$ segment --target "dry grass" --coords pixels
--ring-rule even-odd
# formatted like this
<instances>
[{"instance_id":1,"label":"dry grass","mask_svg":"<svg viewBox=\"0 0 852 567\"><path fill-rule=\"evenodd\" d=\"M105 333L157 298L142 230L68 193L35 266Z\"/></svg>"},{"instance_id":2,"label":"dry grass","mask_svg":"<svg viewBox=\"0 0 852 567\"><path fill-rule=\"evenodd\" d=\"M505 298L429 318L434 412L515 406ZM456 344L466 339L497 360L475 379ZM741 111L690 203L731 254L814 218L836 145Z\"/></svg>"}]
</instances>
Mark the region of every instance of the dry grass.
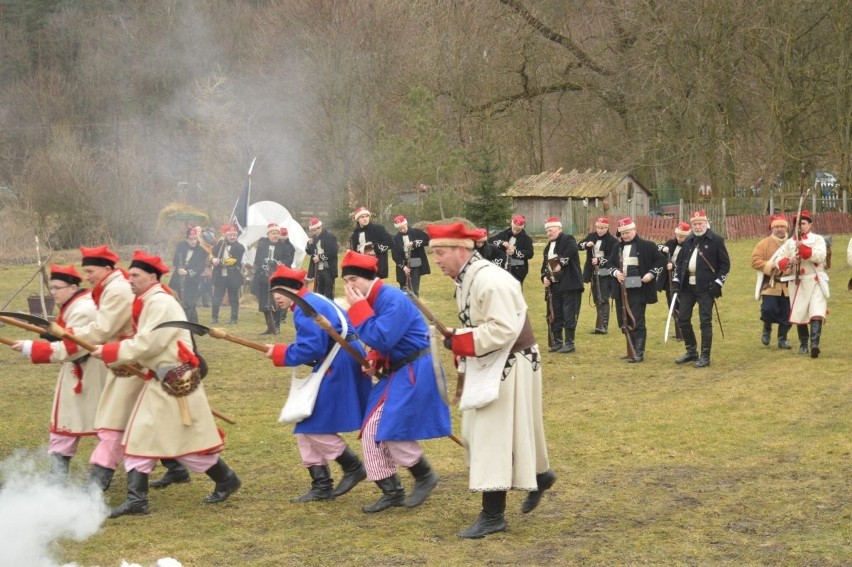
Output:
<instances>
[{"instance_id":1,"label":"dry grass","mask_svg":"<svg viewBox=\"0 0 852 567\"><path fill-rule=\"evenodd\" d=\"M852 508L850 504L850 353L852 294L844 290L852 270L840 264L833 270L831 312L819 360L762 346L749 257L754 241L730 243L734 266L720 308L727 338L717 338L710 369L679 368L672 361L683 351L680 342L661 342L665 316L663 303L648 309L649 341L646 362L635 366L618 361L625 344L618 330L605 337L590 335L595 312L584 303L575 355L545 355L546 420L552 465L560 479L533 514L525 517L518 510L523 494L509 495L508 532L478 541L460 541L455 534L473 520L478 510L478 497L468 492L464 453L447 439L426 442L427 453L443 479L433 496L418 510L393 509L376 515L364 515L359 508L377 497L377 488L365 483L335 502L295 505L287 500L309 486L289 429L275 421L287 390L288 371L276 369L257 352L205 337L199 341L213 368L206 382L212 405L238 418L238 425L223 425L229 437L225 457L243 478L244 488L223 505L203 506L199 500L211 489L209 480L197 475L190 484L150 493L152 515L108 521L97 535L82 543L63 542L60 557L84 565L118 565L122 557L146 564L168 554L190 565L350 565L655 564L844 565L852 555ZM55 370L25 364L16 353L5 352L0 383L0 457L20 448L43 447ZM441 275L424 278L422 295L446 323L454 322L451 282ZM7 297L28 277L32 267L0 268L0 298ZM525 289L537 335L544 338L542 293L534 278ZM229 331L255 340L263 325L260 315L247 303L240 324ZM119 475L106 497L115 505L123 498L124 478ZM83 458L73 463L74 473L84 475ZM6 327L0 335L21 336ZM282 341L293 332L288 323ZM26 307L20 298L12 307Z\"/></svg>"}]
</instances>

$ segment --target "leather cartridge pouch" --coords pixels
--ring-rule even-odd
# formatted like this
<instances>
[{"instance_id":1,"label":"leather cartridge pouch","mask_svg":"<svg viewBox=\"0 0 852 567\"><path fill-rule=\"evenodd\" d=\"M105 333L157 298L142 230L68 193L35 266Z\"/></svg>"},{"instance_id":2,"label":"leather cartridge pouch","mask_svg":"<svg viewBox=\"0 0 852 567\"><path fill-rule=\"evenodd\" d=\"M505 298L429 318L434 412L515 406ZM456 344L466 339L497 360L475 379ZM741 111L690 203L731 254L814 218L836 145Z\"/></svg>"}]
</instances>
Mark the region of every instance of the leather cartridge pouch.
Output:
<instances>
[{"instance_id":1,"label":"leather cartridge pouch","mask_svg":"<svg viewBox=\"0 0 852 567\"><path fill-rule=\"evenodd\" d=\"M201 380L201 373L199 369L191 366L190 364L183 364L166 372L160 383L164 391L168 394L175 397L184 397L196 390Z\"/></svg>"},{"instance_id":2,"label":"leather cartridge pouch","mask_svg":"<svg viewBox=\"0 0 852 567\"><path fill-rule=\"evenodd\" d=\"M625 284L625 288L630 289L642 288L642 281L641 276L627 276L624 283Z\"/></svg>"}]
</instances>

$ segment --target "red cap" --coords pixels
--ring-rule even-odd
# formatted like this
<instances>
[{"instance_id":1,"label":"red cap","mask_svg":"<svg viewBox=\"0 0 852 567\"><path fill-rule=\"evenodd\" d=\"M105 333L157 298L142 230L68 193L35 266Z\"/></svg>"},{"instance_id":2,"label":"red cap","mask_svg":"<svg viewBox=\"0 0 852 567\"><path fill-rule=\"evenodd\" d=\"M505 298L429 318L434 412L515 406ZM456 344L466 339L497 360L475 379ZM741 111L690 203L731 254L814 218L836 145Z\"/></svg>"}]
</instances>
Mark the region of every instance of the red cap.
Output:
<instances>
[{"instance_id":1,"label":"red cap","mask_svg":"<svg viewBox=\"0 0 852 567\"><path fill-rule=\"evenodd\" d=\"M675 234L679 236L686 236L690 234L691 230L689 223L685 222L680 222L675 229Z\"/></svg>"},{"instance_id":2,"label":"red cap","mask_svg":"<svg viewBox=\"0 0 852 567\"><path fill-rule=\"evenodd\" d=\"M455 223L444 225L427 225L426 229L430 238L429 247L457 247L474 248L474 242L482 238L482 232L478 229L470 230L462 223Z\"/></svg>"},{"instance_id":3,"label":"red cap","mask_svg":"<svg viewBox=\"0 0 852 567\"><path fill-rule=\"evenodd\" d=\"M82 282L82 278L76 270L73 264L66 267L55 265L51 265L50 270L50 280L58 280L66 282L70 284L78 285Z\"/></svg>"},{"instance_id":4,"label":"red cap","mask_svg":"<svg viewBox=\"0 0 852 567\"><path fill-rule=\"evenodd\" d=\"M690 223L698 221L708 221L708 219L705 210L700 210L694 211L690 214Z\"/></svg>"},{"instance_id":5,"label":"red cap","mask_svg":"<svg viewBox=\"0 0 852 567\"><path fill-rule=\"evenodd\" d=\"M595 227L598 228L609 228L610 223L608 217L598 217L595 221Z\"/></svg>"},{"instance_id":6,"label":"red cap","mask_svg":"<svg viewBox=\"0 0 852 567\"><path fill-rule=\"evenodd\" d=\"M353 275L368 279L375 279L378 271L378 258L374 256L362 254L349 250L345 255L341 264L341 277L349 275Z\"/></svg>"},{"instance_id":7,"label":"red cap","mask_svg":"<svg viewBox=\"0 0 852 567\"><path fill-rule=\"evenodd\" d=\"M269 278L270 289L273 290L277 287L282 287L297 290L303 288L307 272L303 270L296 270L284 265L279 265L276 270Z\"/></svg>"},{"instance_id":8,"label":"red cap","mask_svg":"<svg viewBox=\"0 0 852 567\"><path fill-rule=\"evenodd\" d=\"M812 223L812 219L810 211L806 210L802 210L801 213L801 220L805 220L809 222L810 223ZM794 223L798 223L798 218L794 217Z\"/></svg>"},{"instance_id":9,"label":"red cap","mask_svg":"<svg viewBox=\"0 0 852 567\"><path fill-rule=\"evenodd\" d=\"M316 229L321 227L322 225L322 221L317 217L312 217L309 222L309 229Z\"/></svg>"},{"instance_id":10,"label":"red cap","mask_svg":"<svg viewBox=\"0 0 852 567\"><path fill-rule=\"evenodd\" d=\"M546 220L544 225L545 229L553 227L562 228L562 224L559 217L551 217Z\"/></svg>"},{"instance_id":11,"label":"red cap","mask_svg":"<svg viewBox=\"0 0 852 567\"><path fill-rule=\"evenodd\" d=\"M400 215L396 217L395 217L393 221L394 225L396 228L400 228L405 225L407 224L407 220L404 216Z\"/></svg>"},{"instance_id":12,"label":"red cap","mask_svg":"<svg viewBox=\"0 0 852 567\"><path fill-rule=\"evenodd\" d=\"M99 247L92 248L80 247L82 258L81 266L91 265L92 266L113 267L118 263L119 259L117 254L104 245Z\"/></svg>"},{"instance_id":13,"label":"red cap","mask_svg":"<svg viewBox=\"0 0 852 567\"><path fill-rule=\"evenodd\" d=\"M515 215L512 219L512 224L516 226L521 227L525 226L525 221L526 223L525 217L522 215Z\"/></svg>"},{"instance_id":14,"label":"red cap","mask_svg":"<svg viewBox=\"0 0 852 567\"><path fill-rule=\"evenodd\" d=\"M229 224L224 224L220 226L220 231L225 234L230 233L236 233L238 229L234 226Z\"/></svg>"},{"instance_id":15,"label":"red cap","mask_svg":"<svg viewBox=\"0 0 852 567\"><path fill-rule=\"evenodd\" d=\"M617 225L617 229L619 233L636 229L635 224L630 217L626 217L619 220Z\"/></svg>"},{"instance_id":16,"label":"red cap","mask_svg":"<svg viewBox=\"0 0 852 567\"><path fill-rule=\"evenodd\" d=\"M159 256L150 255L141 250L137 250L134 252L129 268L137 268L150 273L155 274L159 277L169 272L169 268L165 265Z\"/></svg>"},{"instance_id":17,"label":"red cap","mask_svg":"<svg viewBox=\"0 0 852 567\"><path fill-rule=\"evenodd\" d=\"M277 223L269 223L267 226L267 235L268 233L276 231L280 233L283 232Z\"/></svg>"}]
</instances>

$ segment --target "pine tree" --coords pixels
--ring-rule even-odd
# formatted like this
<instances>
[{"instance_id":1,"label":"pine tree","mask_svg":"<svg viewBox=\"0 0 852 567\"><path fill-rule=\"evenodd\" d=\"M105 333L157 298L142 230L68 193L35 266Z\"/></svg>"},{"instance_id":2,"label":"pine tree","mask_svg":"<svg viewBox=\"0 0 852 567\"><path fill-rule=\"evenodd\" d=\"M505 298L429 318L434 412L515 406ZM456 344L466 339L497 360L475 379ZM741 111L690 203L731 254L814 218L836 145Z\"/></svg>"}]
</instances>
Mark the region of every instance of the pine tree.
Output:
<instances>
[{"instance_id":1,"label":"pine tree","mask_svg":"<svg viewBox=\"0 0 852 567\"><path fill-rule=\"evenodd\" d=\"M511 213L511 200L502 196L508 184L500 176L501 168L497 158L497 153L493 145L487 144L481 148L470 164L472 169L478 173L479 180L470 193L470 198L465 204L465 216L478 226L486 228L490 231L505 224Z\"/></svg>"}]
</instances>

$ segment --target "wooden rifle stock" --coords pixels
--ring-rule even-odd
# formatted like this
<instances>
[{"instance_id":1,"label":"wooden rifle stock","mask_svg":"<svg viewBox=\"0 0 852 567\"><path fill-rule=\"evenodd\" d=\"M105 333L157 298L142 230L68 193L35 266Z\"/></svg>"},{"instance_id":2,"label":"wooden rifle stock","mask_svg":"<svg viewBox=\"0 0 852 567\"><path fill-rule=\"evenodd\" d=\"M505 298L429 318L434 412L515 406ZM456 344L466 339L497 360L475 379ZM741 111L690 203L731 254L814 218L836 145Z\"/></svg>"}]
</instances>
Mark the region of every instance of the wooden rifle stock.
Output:
<instances>
[{"instance_id":1,"label":"wooden rifle stock","mask_svg":"<svg viewBox=\"0 0 852 567\"><path fill-rule=\"evenodd\" d=\"M552 293L549 286L545 290L545 298L547 310L545 315L547 330L548 348L552 348L554 345L554 340L552 330L552 324L555 318L554 307L553 309Z\"/></svg>"},{"instance_id":2,"label":"wooden rifle stock","mask_svg":"<svg viewBox=\"0 0 852 567\"><path fill-rule=\"evenodd\" d=\"M622 303L622 331L625 335L626 341L627 354L628 358L636 358L636 353L630 334L631 331L635 330L636 322L628 303L628 296L626 287L623 281L620 284Z\"/></svg>"}]
</instances>

